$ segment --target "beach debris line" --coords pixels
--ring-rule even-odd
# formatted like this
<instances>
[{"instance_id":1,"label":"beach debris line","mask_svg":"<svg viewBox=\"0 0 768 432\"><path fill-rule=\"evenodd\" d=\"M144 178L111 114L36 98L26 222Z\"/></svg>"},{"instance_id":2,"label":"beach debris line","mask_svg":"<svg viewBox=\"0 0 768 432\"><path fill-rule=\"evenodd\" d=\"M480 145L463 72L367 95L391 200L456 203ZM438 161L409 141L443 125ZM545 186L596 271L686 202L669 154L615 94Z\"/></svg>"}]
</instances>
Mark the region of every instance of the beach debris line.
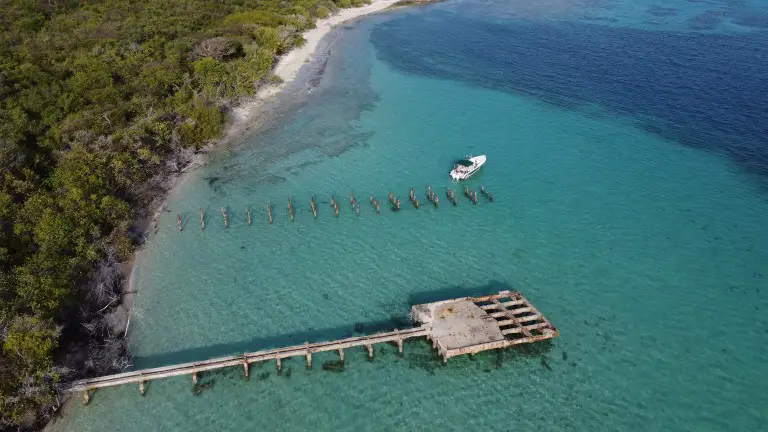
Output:
<instances>
[{"instance_id":1,"label":"beach debris line","mask_svg":"<svg viewBox=\"0 0 768 432\"><path fill-rule=\"evenodd\" d=\"M369 335L357 336L331 341L311 343L263 350L199 361L172 365L74 381L64 388L65 393L82 393L83 403L87 405L93 392L100 388L112 387L127 384L139 384L139 391L142 396L146 394L147 382L176 376L191 375L194 389L198 384L199 373L231 367L243 367L245 381L249 379L249 364L275 360L278 374L282 374L282 359L304 356L307 369L311 369L313 353L337 351L340 357L336 367L343 367L345 349L364 348L370 361L374 360L374 344L396 344L399 356L403 354L404 340L425 337L445 364L449 358L467 354L472 355L483 351L548 340L559 336L558 329L518 291L502 291L495 294L478 297L463 297L412 306L410 314L414 327Z\"/></svg>"}]
</instances>

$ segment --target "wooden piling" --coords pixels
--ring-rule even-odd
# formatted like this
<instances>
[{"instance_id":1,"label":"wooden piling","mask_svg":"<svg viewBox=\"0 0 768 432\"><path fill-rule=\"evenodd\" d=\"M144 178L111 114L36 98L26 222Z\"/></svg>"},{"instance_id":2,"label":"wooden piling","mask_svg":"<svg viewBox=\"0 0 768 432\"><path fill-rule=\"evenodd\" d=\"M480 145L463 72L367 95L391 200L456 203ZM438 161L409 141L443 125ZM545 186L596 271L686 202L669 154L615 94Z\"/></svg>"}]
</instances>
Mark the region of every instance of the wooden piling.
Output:
<instances>
[{"instance_id":1,"label":"wooden piling","mask_svg":"<svg viewBox=\"0 0 768 432\"><path fill-rule=\"evenodd\" d=\"M227 212L225 208L221 208L220 210L223 217L224 227L227 228L228 228L228 216Z\"/></svg>"},{"instance_id":2,"label":"wooden piling","mask_svg":"<svg viewBox=\"0 0 768 432\"><path fill-rule=\"evenodd\" d=\"M191 374L193 383L197 384L198 374L223 368L242 366L247 379L249 375L248 367L252 363L259 363L276 359L279 375L282 368L281 358L306 356L307 367L311 367L311 355L316 352L336 351L343 363L345 348L365 347L371 361L374 356L374 345L380 343L392 343L397 345L399 355L404 351L404 339L425 337L430 340L444 364L452 357L551 339L559 335L558 331L521 293L513 291L502 291L496 294L479 297L466 297L413 306L411 312L418 327L364 336L357 336L331 341L276 348L207 360L167 366L75 381L64 388L67 393L82 394L84 404L90 403L91 393L97 389L132 383L138 384L141 392L150 381ZM465 331L468 325L472 332Z\"/></svg>"},{"instance_id":3,"label":"wooden piling","mask_svg":"<svg viewBox=\"0 0 768 432\"><path fill-rule=\"evenodd\" d=\"M201 230L204 230L205 226L205 219L204 212L202 208L200 208L200 216L201 226Z\"/></svg>"},{"instance_id":4,"label":"wooden piling","mask_svg":"<svg viewBox=\"0 0 768 432\"><path fill-rule=\"evenodd\" d=\"M403 351L403 338L400 337L396 339L396 343L398 347L398 354L401 355L402 355ZM400 333L398 329L395 329L392 331L396 334Z\"/></svg>"},{"instance_id":5,"label":"wooden piling","mask_svg":"<svg viewBox=\"0 0 768 432\"><path fill-rule=\"evenodd\" d=\"M178 230L180 233L183 229L183 227L182 218L180 214L177 214L177 222Z\"/></svg>"}]
</instances>

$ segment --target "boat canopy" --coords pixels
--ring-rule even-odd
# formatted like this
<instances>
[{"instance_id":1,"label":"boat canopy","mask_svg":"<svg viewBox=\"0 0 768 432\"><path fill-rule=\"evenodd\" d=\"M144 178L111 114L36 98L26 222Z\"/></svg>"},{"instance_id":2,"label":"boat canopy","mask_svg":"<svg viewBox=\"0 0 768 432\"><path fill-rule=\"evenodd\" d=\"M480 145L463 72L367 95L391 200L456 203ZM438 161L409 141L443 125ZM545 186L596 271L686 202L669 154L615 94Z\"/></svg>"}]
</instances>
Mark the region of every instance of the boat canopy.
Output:
<instances>
[{"instance_id":1,"label":"boat canopy","mask_svg":"<svg viewBox=\"0 0 768 432\"><path fill-rule=\"evenodd\" d=\"M473 164L473 162L466 159L463 159L458 161L457 160L456 164L466 167L471 167Z\"/></svg>"}]
</instances>

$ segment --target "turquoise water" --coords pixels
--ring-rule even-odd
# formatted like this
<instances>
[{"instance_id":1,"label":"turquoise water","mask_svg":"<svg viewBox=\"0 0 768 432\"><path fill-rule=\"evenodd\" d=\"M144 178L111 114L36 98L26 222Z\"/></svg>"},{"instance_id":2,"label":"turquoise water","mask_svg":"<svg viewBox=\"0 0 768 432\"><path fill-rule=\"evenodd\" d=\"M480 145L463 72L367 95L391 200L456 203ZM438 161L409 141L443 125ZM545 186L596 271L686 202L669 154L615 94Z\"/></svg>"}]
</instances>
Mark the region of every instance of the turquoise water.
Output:
<instances>
[{"instance_id":1,"label":"turquoise water","mask_svg":"<svg viewBox=\"0 0 768 432\"><path fill-rule=\"evenodd\" d=\"M552 2L545 14L516 2L495 3L465 0L375 16L342 27L328 38L329 46L286 97L280 115L261 129L217 150L211 163L188 177L173 194L135 268L136 296L129 335L137 369L405 326L410 304L506 289L519 289L558 327L562 336L549 345L453 359L443 368L424 341L406 343L402 359L394 346L380 346L372 363L364 350L348 352L343 373L323 371L322 362L337 359L334 353L319 354L309 372L300 357L286 362L279 378L273 363L252 366L249 382L238 368L202 377L214 387L194 396L189 376L149 383L144 399L133 385L96 392L87 408L77 403L57 427L62 430L516 430L758 430L768 420L765 365L768 360L768 242L764 127L754 112L766 104L741 95L764 84L753 68L724 68L719 51L703 58L696 45L717 40L728 53L740 47L765 57L765 35L758 26L737 24L739 12L758 6L670 2L677 10L662 30L648 26L650 2ZM488 165L468 184L477 190L481 184L495 194L496 202L449 206L443 191L452 185L446 175L454 160L469 152L488 154ZM648 60L652 69L615 60L612 68L588 70L577 59L594 60L595 51L615 57L620 48ZM423 198L427 185L438 191L441 207L413 209L406 201L410 186ZM729 7L718 28L700 30L683 18ZM651 57L663 36L668 55L691 55L686 67L658 70L675 59ZM683 73L697 78L683 93L659 93L676 87ZM403 210L394 214L385 205L389 190L402 198ZM704 91L732 74L741 84ZM367 202L371 192L384 204L378 216ZM341 216L334 218L329 202L332 193L340 200ZM289 220L285 203L290 195L297 210L295 223ZM309 200L314 194L320 207L317 221L310 215ZM348 204L351 191L361 200L359 217ZM274 202L274 225L267 224L265 204ZM617 49L608 42L618 36L633 41ZM230 227L224 230L219 210L229 209ZM198 211L207 213L207 229L199 230ZM176 231L176 213L185 216L185 231ZM255 220L249 228L243 212L250 205ZM594 16L613 16L616 20L594 21ZM711 113L713 105L729 113Z\"/></svg>"}]
</instances>

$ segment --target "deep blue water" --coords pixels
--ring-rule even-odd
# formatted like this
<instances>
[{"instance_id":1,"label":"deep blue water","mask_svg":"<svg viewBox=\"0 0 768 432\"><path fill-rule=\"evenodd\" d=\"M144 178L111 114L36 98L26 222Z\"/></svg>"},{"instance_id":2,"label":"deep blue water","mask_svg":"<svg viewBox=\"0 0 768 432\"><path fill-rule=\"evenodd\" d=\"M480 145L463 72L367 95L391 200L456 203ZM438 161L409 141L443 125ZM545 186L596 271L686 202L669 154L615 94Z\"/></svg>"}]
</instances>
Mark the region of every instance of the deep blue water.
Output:
<instances>
[{"instance_id":1,"label":"deep blue water","mask_svg":"<svg viewBox=\"0 0 768 432\"><path fill-rule=\"evenodd\" d=\"M756 431L768 424L768 349L768 207L766 179L764 59L766 51L765 2L618 0L451 0L443 3L385 13L340 26L260 127L215 151L209 164L189 175L171 196L135 266L129 342L137 369L402 327L411 304L505 289L520 289L562 332L552 343L454 358L443 367L425 341L407 342L401 358L392 346L379 346L371 363L363 350L349 350L342 374L321 369L322 363L338 359L335 353L318 354L312 371L298 358L283 361L284 375L277 376L274 362L252 365L248 382L239 367L201 376L213 388L193 395L189 376L152 382L144 399L132 385L96 392L88 408L76 403L57 429L79 431L296 430L359 430ZM389 190L404 198L409 191L460 189L446 174L453 161L469 152L488 154L488 163L467 185L494 191L497 201L430 208L373 211L367 204L357 216L346 200L352 191L366 204L369 192L384 200ZM342 203L338 219L329 211L331 193ZM229 229L223 228L218 210L225 206L231 216ZM265 203L274 203L275 224L267 224ZM197 227L199 208L209 215L205 231ZM289 221L285 204L292 197L297 220ZM309 196L318 197L317 220L309 212ZM184 232L176 230L177 213L186 221ZM252 226L244 220L246 206L254 212Z\"/></svg>"},{"instance_id":2,"label":"deep blue water","mask_svg":"<svg viewBox=\"0 0 768 432\"><path fill-rule=\"evenodd\" d=\"M529 96L567 109L576 109L585 104L599 105L612 113L631 117L643 128L674 142L727 155L751 172L768 176L768 31L758 31L736 34L702 33L600 25L578 20L566 21L538 21L510 20L506 22L480 21L458 13L431 13L428 20L417 13L389 21L375 28L372 37L379 58L399 70L428 77L455 80L472 85Z\"/></svg>"}]
</instances>

